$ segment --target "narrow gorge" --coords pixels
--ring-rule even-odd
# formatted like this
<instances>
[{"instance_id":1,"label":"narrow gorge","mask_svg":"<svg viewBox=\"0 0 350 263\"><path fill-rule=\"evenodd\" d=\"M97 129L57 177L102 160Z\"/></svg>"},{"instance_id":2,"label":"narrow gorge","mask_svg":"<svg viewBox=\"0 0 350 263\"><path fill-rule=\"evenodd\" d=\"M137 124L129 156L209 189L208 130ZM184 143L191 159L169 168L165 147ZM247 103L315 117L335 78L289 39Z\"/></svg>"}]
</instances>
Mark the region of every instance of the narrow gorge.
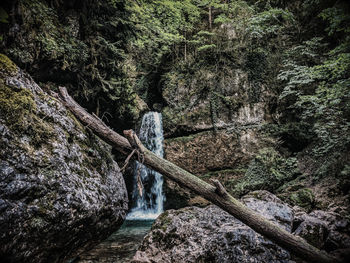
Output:
<instances>
[{"instance_id":1,"label":"narrow gorge","mask_svg":"<svg viewBox=\"0 0 350 263\"><path fill-rule=\"evenodd\" d=\"M181 0L54 0L5 0L0 3L0 261L7 263L27 262L88 263L158 263L321 262L308 252L300 253L293 248L307 244L325 262L347 262L350 255L350 6L347 0ZM242 209L264 220L277 231L270 234L234 209L242 204ZM283 242L276 233L280 230L299 242ZM63 89L76 105L71 106L62 94ZM120 144L108 138L116 135L124 143ZM98 132L91 121L95 122L102 132Z\"/></svg>"}]
</instances>

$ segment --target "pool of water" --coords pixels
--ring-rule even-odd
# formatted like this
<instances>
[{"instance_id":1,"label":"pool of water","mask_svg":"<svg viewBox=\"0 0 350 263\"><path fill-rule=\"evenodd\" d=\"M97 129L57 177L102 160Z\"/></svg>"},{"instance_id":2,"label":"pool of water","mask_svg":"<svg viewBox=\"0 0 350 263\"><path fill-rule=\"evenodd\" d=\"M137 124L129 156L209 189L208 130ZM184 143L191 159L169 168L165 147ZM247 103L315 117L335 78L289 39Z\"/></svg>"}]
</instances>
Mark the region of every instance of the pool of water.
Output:
<instances>
[{"instance_id":1,"label":"pool of water","mask_svg":"<svg viewBox=\"0 0 350 263\"><path fill-rule=\"evenodd\" d=\"M134 255L143 238L149 231L154 220L126 220L119 230L114 233L107 239L101 243L91 250L81 255L78 260L74 261L76 263L126 263L130 261Z\"/></svg>"}]
</instances>

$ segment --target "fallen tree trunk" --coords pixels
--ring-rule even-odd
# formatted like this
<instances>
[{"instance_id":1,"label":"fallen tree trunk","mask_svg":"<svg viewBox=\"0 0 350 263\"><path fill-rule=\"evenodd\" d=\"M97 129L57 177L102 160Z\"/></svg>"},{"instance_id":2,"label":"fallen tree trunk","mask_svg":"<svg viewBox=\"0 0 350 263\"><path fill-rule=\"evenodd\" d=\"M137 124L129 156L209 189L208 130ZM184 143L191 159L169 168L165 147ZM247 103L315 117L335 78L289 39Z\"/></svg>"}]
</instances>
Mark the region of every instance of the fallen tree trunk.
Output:
<instances>
[{"instance_id":1,"label":"fallen tree trunk","mask_svg":"<svg viewBox=\"0 0 350 263\"><path fill-rule=\"evenodd\" d=\"M213 180L214 186L209 184L174 164L156 155L152 152L145 148L136 135L132 130L124 131L125 138L106 126L100 119L89 114L78 104L70 97L67 91L64 87L60 87L60 94L64 104L70 109L77 118L101 138L125 155L130 154L135 149L143 156L144 164L172 180L210 201L229 213L262 235L268 238L295 255L310 262L326 263L339 262L339 260L314 247L301 238L290 233L271 222L252 210L248 208L228 193L218 180Z\"/></svg>"}]
</instances>

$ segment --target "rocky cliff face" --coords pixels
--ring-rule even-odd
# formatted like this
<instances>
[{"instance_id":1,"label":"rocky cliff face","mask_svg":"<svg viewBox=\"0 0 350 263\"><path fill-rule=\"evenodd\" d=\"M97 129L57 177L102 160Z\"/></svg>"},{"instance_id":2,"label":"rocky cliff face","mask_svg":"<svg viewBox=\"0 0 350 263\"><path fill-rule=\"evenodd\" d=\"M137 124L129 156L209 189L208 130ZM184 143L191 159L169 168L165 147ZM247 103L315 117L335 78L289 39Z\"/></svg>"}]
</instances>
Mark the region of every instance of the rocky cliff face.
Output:
<instances>
[{"instance_id":1,"label":"rocky cliff face","mask_svg":"<svg viewBox=\"0 0 350 263\"><path fill-rule=\"evenodd\" d=\"M181 134L192 134L207 130L227 128L233 128L238 125L245 126L260 124L270 119L269 104L271 99L271 95L263 85L253 85L249 80L248 74L244 71L240 69L231 69L225 68L226 71L220 73L202 69L189 76L184 76L176 72L169 73L164 83L162 95L168 106L163 109L165 137L175 137Z\"/></svg>"},{"instance_id":2,"label":"rocky cliff face","mask_svg":"<svg viewBox=\"0 0 350 263\"><path fill-rule=\"evenodd\" d=\"M239 69L226 69L227 71L217 76L209 71L201 70L186 78L177 74L169 75L163 89L163 94L168 106L163 109L165 139L165 155L167 159L204 179L218 178L230 189L230 185L234 185L243 178L248 165L261 148L271 145L271 141L259 132L259 127L271 121L270 105L271 101L271 95L262 85L258 87L253 85L249 80L247 73ZM167 180L165 181L167 199L166 208L175 208L182 207L187 204L205 204L204 200L180 189L177 185Z\"/></svg>"},{"instance_id":3,"label":"rocky cliff face","mask_svg":"<svg viewBox=\"0 0 350 263\"><path fill-rule=\"evenodd\" d=\"M0 257L3 262L62 262L75 255L81 250L88 248L105 238L122 224L127 210L127 194L125 184L118 166L111 156L111 149L82 126L65 108L60 102L43 91L29 76L19 69L5 55L0 55L0 222Z\"/></svg>"},{"instance_id":4,"label":"rocky cliff face","mask_svg":"<svg viewBox=\"0 0 350 263\"><path fill-rule=\"evenodd\" d=\"M133 263L143 263L156 262L160 263L173 262L218 262L222 263L247 262L303 262L293 256L289 252L276 245L216 206L212 205L205 208L189 207L178 210L169 210L162 214L155 222L150 233L145 237L142 244L133 259ZM350 247L349 232L349 221L345 219L336 212L315 211L309 214L302 212L296 207L291 207L267 191L257 191L241 198L244 204L278 225L288 231L301 236L314 245L328 251Z\"/></svg>"}]
</instances>

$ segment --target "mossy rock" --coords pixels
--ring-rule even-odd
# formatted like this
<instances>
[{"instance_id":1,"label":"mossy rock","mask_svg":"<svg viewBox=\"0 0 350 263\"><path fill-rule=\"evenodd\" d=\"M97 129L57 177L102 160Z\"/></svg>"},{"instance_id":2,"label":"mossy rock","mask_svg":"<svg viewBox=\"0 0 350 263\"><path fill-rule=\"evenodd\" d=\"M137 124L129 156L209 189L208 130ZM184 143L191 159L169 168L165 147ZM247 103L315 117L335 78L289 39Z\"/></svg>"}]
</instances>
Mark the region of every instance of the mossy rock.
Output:
<instances>
[{"instance_id":1,"label":"mossy rock","mask_svg":"<svg viewBox=\"0 0 350 263\"><path fill-rule=\"evenodd\" d=\"M50 138L53 132L53 129L50 123L40 118L37 114L37 107L34 96L29 89L14 87L6 85L4 79L0 79L0 115L4 116L5 124L13 131L18 134L26 134L31 138L32 144L37 146L42 144Z\"/></svg>"},{"instance_id":2,"label":"mossy rock","mask_svg":"<svg viewBox=\"0 0 350 263\"><path fill-rule=\"evenodd\" d=\"M293 180L285 183L279 188L278 188L277 192L282 194L283 193L288 193L295 192L306 187L307 184L305 175L300 175L302 176L299 176Z\"/></svg>"},{"instance_id":3,"label":"mossy rock","mask_svg":"<svg viewBox=\"0 0 350 263\"><path fill-rule=\"evenodd\" d=\"M280 194L278 194L278 197L292 205L296 205L305 208L306 210L310 210L314 207L315 203L315 197L311 189L306 187L308 185L304 175L302 175L291 181L284 184L276 191Z\"/></svg>"},{"instance_id":4,"label":"mossy rock","mask_svg":"<svg viewBox=\"0 0 350 263\"><path fill-rule=\"evenodd\" d=\"M166 230L168 226L171 222L171 219L167 216L169 216L169 212L166 211L159 216L159 221L160 223L159 228L164 231L166 231Z\"/></svg>"},{"instance_id":5,"label":"mossy rock","mask_svg":"<svg viewBox=\"0 0 350 263\"><path fill-rule=\"evenodd\" d=\"M268 147L260 150L259 152L251 162L248 167L248 168L244 177L240 182L236 184L234 191L238 196L242 196L250 191L259 190L265 190L269 191L273 193L278 192L279 188L291 181L300 175L300 172L297 166L297 159L292 157L286 158L279 153L274 148Z\"/></svg>"},{"instance_id":6,"label":"mossy rock","mask_svg":"<svg viewBox=\"0 0 350 263\"><path fill-rule=\"evenodd\" d=\"M13 76L17 74L18 70L18 68L15 63L10 60L6 55L0 53L0 69L1 75L4 74L4 76Z\"/></svg>"},{"instance_id":7,"label":"mossy rock","mask_svg":"<svg viewBox=\"0 0 350 263\"><path fill-rule=\"evenodd\" d=\"M295 205L302 207L308 210L312 210L310 209L314 206L315 198L315 197L311 189L307 188L304 188L292 193L289 198L291 202Z\"/></svg>"},{"instance_id":8,"label":"mossy rock","mask_svg":"<svg viewBox=\"0 0 350 263\"><path fill-rule=\"evenodd\" d=\"M4 81L0 81L0 112L6 116L5 120L10 127L16 123L24 121L25 116L33 113L36 109L36 104L34 100L33 94L27 89L10 87L5 84Z\"/></svg>"},{"instance_id":9,"label":"mossy rock","mask_svg":"<svg viewBox=\"0 0 350 263\"><path fill-rule=\"evenodd\" d=\"M0 111L1 115L5 116L5 121L7 125L11 127L15 126L16 129L21 128L26 124L26 116L30 115L37 110L33 95L30 90L18 87L10 86L6 85L6 77L13 76L18 73L18 67L6 56L0 53L0 70L2 77L0 80Z\"/></svg>"}]
</instances>

